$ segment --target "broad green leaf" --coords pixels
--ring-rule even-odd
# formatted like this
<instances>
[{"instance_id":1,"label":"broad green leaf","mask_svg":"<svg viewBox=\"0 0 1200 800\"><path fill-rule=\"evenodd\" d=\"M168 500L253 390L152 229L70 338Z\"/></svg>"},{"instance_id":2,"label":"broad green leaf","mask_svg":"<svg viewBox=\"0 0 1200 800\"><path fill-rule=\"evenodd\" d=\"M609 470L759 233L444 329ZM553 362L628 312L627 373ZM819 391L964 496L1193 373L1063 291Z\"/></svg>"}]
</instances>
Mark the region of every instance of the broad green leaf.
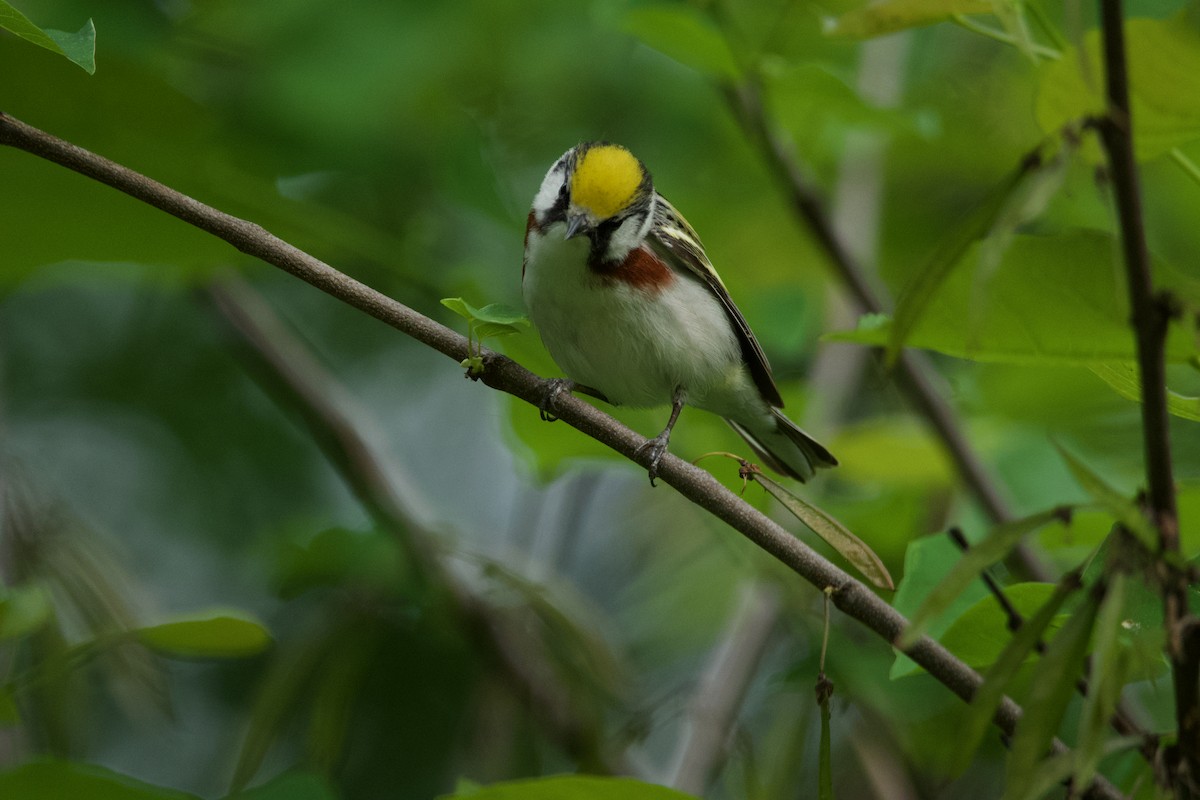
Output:
<instances>
[{"instance_id":1,"label":"broad green leaf","mask_svg":"<svg viewBox=\"0 0 1200 800\"><path fill-rule=\"evenodd\" d=\"M868 130L921 135L928 124L928 114L907 112L894 108L881 108L867 102L848 79L826 66L815 62L787 63L771 61L764 65L764 84L776 122L800 141L817 141L821 137L836 136L843 139L846 130Z\"/></svg>"},{"instance_id":2,"label":"broad green leaf","mask_svg":"<svg viewBox=\"0 0 1200 800\"><path fill-rule=\"evenodd\" d=\"M761 485L798 519L838 552L877 587L890 590L895 588L891 577L883 563L870 547L837 520L819 508L804 501L761 473L754 473L751 478Z\"/></svg>"},{"instance_id":3,"label":"broad green leaf","mask_svg":"<svg viewBox=\"0 0 1200 800\"><path fill-rule=\"evenodd\" d=\"M1004 795L1005 800L1014 800L1027 797L1039 762L1046 756L1052 740L1057 732L1068 704L1075 692L1075 685L1080 675L1099 605L1099 598L1095 592L1089 592L1086 598L1050 643L1039 670L1040 679L1034 682L1024 708L1024 714L1017 725L1006 770L1007 783Z\"/></svg>"},{"instance_id":4,"label":"broad green leaf","mask_svg":"<svg viewBox=\"0 0 1200 800\"><path fill-rule=\"evenodd\" d=\"M983 669L996 662L1012 635L1009 617L998 601L990 595L978 600L951 624L939 638L940 642L966 663L976 669ZM1024 620L1037 613L1054 593L1056 584L1030 582L1009 585L1002 587L1007 600ZM1052 621L1049 628L1056 631L1059 621Z\"/></svg>"},{"instance_id":5,"label":"broad green leaf","mask_svg":"<svg viewBox=\"0 0 1200 800\"><path fill-rule=\"evenodd\" d=\"M463 794L442 795L437 800L458 800L465 797L474 800L686 800L694 797L672 789L627 778L584 776L559 776L546 778L507 782L476 789Z\"/></svg>"},{"instance_id":6,"label":"broad green leaf","mask_svg":"<svg viewBox=\"0 0 1200 800\"><path fill-rule=\"evenodd\" d=\"M987 195L977 207L951 228L934 250L926 264L906 287L899 298L889 331L887 357L889 364L893 363L916 325L945 281L954 269L971 263L963 257L968 248L994 229L1007 211L1016 217L1005 227L1007 231L1014 230L1025 215L1022 209L1013 210L1015 192L1024 185L1031 170L1035 177L1045 175L1047 171L1044 167L1023 164ZM997 250L995 244L977 247L978 261L989 260L993 272L1002 257L1003 248ZM1004 247L1011 241L1011 233L1006 233Z\"/></svg>"},{"instance_id":7,"label":"broad green leaf","mask_svg":"<svg viewBox=\"0 0 1200 800\"><path fill-rule=\"evenodd\" d=\"M737 77L738 71L735 58L727 43L711 20L699 9L683 4L664 4L634 8L625 15L624 29L652 48L675 60L708 76L726 79Z\"/></svg>"},{"instance_id":8,"label":"broad green leaf","mask_svg":"<svg viewBox=\"0 0 1200 800\"><path fill-rule=\"evenodd\" d=\"M954 269L929 304L907 339L911 346L932 349L952 356L987 362L1052 365L1056 364L1089 365L1098 361L1135 361L1134 340L1128 321L1126 291L1115 240L1107 233L1078 230L1049 236L1015 236L983 293L978 292L968 269ZM882 346L890 341L890 326L876 318L852 332L829 335L824 339ZM1168 337L1166 358L1175 363L1189 360L1196 352L1195 336L1180 323L1173 323ZM1167 286L1179 281L1178 275L1160 263L1155 265L1156 276ZM977 257L978 243L963 256L969 263Z\"/></svg>"},{"instance_id":9,"label":"broad green leaf","mask_svg":"<svg viewBox=\"0 0 1200 800\"><path fill-rule=\"evenodd\" d=\"M903 574L893 600L893 607L902 614L911 617L926 597L959 560L961 552L945 534L938 533L912 540L906 549ZM990 597L986 588L980 582L970 586L939 619L931 621L928 627L929 634L936 639L949 628L954 620L979 600ZM919 672L920 667L898 650L889 674L892 679Z\"/></svg>"},{"instance_id":10,"label":"broad green leaf","mask_svg":"<svg viewBox=\"0 0 1200 800\"><path fill-rule=\"evenodd\" d=\"M996 662L1012 635L1007 614L996 599L989 593L978 599L951 621L937 638L940 643L974 669L983 669ZM1008 601L1022 617L1027 619L1037 613L1054 592L1055 584L1030 582L1004 586L1004 592ZM918 674L921 668L911 661L911 667L901 675ZM1056 630L1057 622L1051 622L1051 628Z\"/></svg>"},{"instance_id":11,"label":"broad green leaf","mask_svg":"<svg viewBox=\"0 0 1200 800\"><path fill-rule=\"evenodd\" d=\"M1078 588L1078 580L1067 577L1054 588L1051 595L1032 616L1027 616L1023 625L1012 635L996 660L985 672L983 682L965 710L963 720L957 729L955 738L956 754L954 761L960 771L968 765L988 729L1009 684L1021 666L1032 652L1069 596Z\"/></svg>"},{"instance_id":12,"label":"broad green leaf","mask_svg":"<svg viewBox=\"0 0 1200 800\"><path fill-rule=\"evenodd\" d=\"M1085 464L1064 448L1056 444L1057 449L1078 483L1089 495L1132 533L1149 550L1153 552L1157 546L1157 538L1149 521L1137 506L1134 501L1109 485Z\"/></svg>"},{"instance_id":13,"label":"broad green leaf","mask_svg":"<svg viewBox=\"0 0 1200 800\"><path fill-rule=\"evenodd\" d=\"M339 796L324 778L310 773L288 772L254 788L226 796L225 800L338 800Z\"/></svg>"},{"instance_id":14,"label":"broad green leaf","mask_svg":"<svg viewBox=\"0 0 1200 800\"><path fill-rule=\"evenodd\" d=\"M54 612L51 597L44 587L37 584L21 584L0 593L0 641L27 636L41 628L52 616Z\"/></svg>"},{"instance_id":15,"label":"broad green leaf","mask_svg":"<svg viewBox=\"0 0 1200 800\"><path fill-rule=\"evenodd\" d=\"M441 304L468 320L472 338L477 342L481 343L486 339L518 333L529 326L530 322L522 311L497 302L478 309L462 298L442 298Z\"/></svg>"},{"instance_id":16,"label":"broad green leaf","mask_svg":"<svg viewBox=\"0 0 1200 800\"><path fill-rule=\"evenodd\" d=\"M89 800L199 800L194 795L152 785L98 766L62 761L39 761L25 764L0 774L0 797L24 800L63 800L67 798L85 798Z\"/></svg>"},{"instance_id":17,"label":"broad green leaf","mask_svg":"<svg viewBox=\"0 0 1200 800\"><path fill-rule=\"evenodd\" d=\"M984 570L1003 559L1022 538L1057 519L1061 519L1066 512L1062 509L1052 509L1032 516L997 526L981 541L971 546L949 572L925 599L898 640L897 646L906 649L916 642L925 631L930 621L941 616L972 582L976 581Z\"/></svg>"},{"instance_id":18,"label":"broad green leaf","mask_svg":"<svg viewBox=\"0 0 1200 800\"><path fill-rule=\"evenodd\" d=\"M84 27L74 33L39 28L6 0L0 0L0 27L28 41L65 57L92 75L95 71L95 28L92 20L88 19Z\"/></svg>"},{"instance_id":19,"label":"broad green leaf","mask_svg":"<svg viewBox=\"0 0 1200 800\"><path fill-rule=\"evenodd\" d=\"M928 25L944 21L961 14L991 14L995 8L990 0L882 0L878 2L870 2L861 8L850 11L826 22L825 31L828 35L858 38L870 38L914 27Z\"/></svg>"},{"instance_id":20,"label":"broad green leaf","mask_svg":"<svg viewBox=\"0 0 1200 800\"><path fill-rule=\"evenodd\" d=\"M1141 385L1136 364L1127 362L1103 362L1089 365L1089 369L1122 396L1140 404L1142 398ZM1167 410L1173 415L1189 420L1200 421L1200 397L1186 396L1167 389Z\"/></svg>"},{"instance_id":21,"label":"broad green leaf","mask_svg":"<svg viewBox=\"0 0 1200 800\"><path fill-rule=\"evenodd\" d=\"M1132 666L1124 629L1128 618L1126 589L1129 579L1122 572L1113 572L1097 616L1088 691L1080 718L1073 775L1074 785L1085 786L1091 781L1099 765L1105 743L1111 736L1110 723L1124 687L1129 678Z\"/></svg>"},{"instance_id":22,"label":"broad green leaf","mask_svg":"<svg viewBox=\"0 0 1200 800\"><path fill-rule=\"evenodd\" d=\"M1200 33L1182 13L1166 20L1128 19L1125 26L1135 153L1140 160L1153 158L1200 137L1200 106L1195 100L1200 94ZM1058 60L1043 67L1036 104L1036 116L1043 130L1049 133L1084 117L1101 115L1106 111L1099 31L1093 30L1084 36L1082 52L1072 46ZM1100 159L1099 148L1091 147L1084 151L1094 160Z\"/></svg>"},{"instance_id":23,"label":"broad green leaf","mask_svg":"<svg viewBox=\"0 0 1200 800\"><path fill-rule=\"evenodd\" d=\"M262 624L235 610L214 610L139 629L134 632L140 642L154 650L170 657L187 658L238 658L259 654L272 644L271 634Z\"/></svg>"},{"instance_id":24,"label":"broad green leaf","mask_svg":"<svg viewBox=\"0 0 1200 800\"><path fill-rule=\"evenodd\" d=\"M515 328L527 327L530 323L528 317L520 310L505 304L497 303L489 304L481 308L477 308L459 296L452 298L444 298L440 301L442 305L468 320L475 323L492 323L498 326L507 326Z\"/></svg>"}]
</instances>

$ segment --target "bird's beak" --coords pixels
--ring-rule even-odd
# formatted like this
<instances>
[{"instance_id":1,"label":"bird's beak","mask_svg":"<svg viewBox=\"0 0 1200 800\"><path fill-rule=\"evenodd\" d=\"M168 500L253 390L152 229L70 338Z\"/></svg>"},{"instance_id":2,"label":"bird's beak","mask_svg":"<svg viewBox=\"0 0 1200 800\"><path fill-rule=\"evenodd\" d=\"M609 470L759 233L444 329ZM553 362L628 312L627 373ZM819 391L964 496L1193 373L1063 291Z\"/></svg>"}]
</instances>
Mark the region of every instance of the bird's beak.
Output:
<instances>
[{"instance_id":1,"label":"bird's beak","mask_svg":"<svg viewBox=\"0 0 1200 800\"><path fill-rule=\"evenodd\" d=\"M570 239L582 233L586 233L591 228L586 214L578 214L567 218L567 229L565 235L565 239Z\"/></svg>"}]
</instances>

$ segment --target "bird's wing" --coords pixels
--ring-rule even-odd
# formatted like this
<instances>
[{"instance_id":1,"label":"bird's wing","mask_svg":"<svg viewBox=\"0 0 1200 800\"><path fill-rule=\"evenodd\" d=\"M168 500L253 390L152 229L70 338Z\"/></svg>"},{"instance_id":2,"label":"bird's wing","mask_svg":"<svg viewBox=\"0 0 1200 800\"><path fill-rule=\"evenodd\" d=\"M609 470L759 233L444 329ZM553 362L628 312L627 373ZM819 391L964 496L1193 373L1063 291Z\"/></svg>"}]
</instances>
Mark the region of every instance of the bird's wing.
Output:
<instances>
[{"instance_id":1,"label":"bird's wing","mask_svg":"<svg viewBox=\"0 0 1200 800\"><path fill-rule=\"evenodd\" d=\"M731 298L721 279L708 259L698 236L681 214L661 195L657 195L653 233L649 238L656 252L670 263L699 279L721 302L738 338L744 360L764 400L773 407L782 408L784 404L773 378L767 358L745 319Z\"/></svg>"}]
</instances>

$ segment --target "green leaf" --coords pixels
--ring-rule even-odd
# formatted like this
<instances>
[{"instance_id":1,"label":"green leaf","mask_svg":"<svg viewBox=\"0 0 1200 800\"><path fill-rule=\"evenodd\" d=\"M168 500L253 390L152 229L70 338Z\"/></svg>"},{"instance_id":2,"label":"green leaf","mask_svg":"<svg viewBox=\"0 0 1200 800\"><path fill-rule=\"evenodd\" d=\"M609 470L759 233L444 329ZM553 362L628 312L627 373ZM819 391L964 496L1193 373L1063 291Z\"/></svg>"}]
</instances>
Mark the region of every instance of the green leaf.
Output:
<instances>
[{"instance_id":1,"label":"green leaf","mask_svg":"<svg viewBox=\"0 0 1200 800\"><path fill-rule=\"evenodd\" d=\"M1109 485L1104 480L1081 461L1064 448L1056 444L1056 448L1079 484L1090 496L1135 536L1144 547L1153 552L1157 546L1157 538L1149 521L1133 501Z\"/></svg>"},{"instance_id":2,"label":"green leaf","mask_svg":"<svg viewBox=\"0 0 1200 800\"><path fill-rule=\"evenodd\" d=\"M1110 736L1110 724L1125 684L1130 677L1132 661L1124 632L1128 616L1126 588L1129 580L1123 573L1115 572L1109 580L1108 587L1098 613L1095 628L1095 640L1089 677L1089 689L1080 718L1073 775L1074 786L1087 786L1097 771L1104 747Z\"/></svg>"},{"instance_id":3,"label":"green leaf","mask_svg":"<svg viewBox=\"0 0 1200 800\"><path fill-rule=\"evenodd\" d=\"M1140 404L1142 398L1141 385L1136 364L1128 362L1104 362L1087 365L1089 369L1122 396ZM1167 389L1167 408L1169 413L1187 420L1200 421L1200 397L1186 396Z\"/></svg>"},{"instance_id":4,"label":"green leaf","mask_svg":"<svg viewBox=\"0 0 1200 800\"><path fill-rule=\"evenodd\" d=\"M1009 617L998 601L990 595L978 600L951 624L939 638L940 642L966 663L976 669L984 669L997 661L1012 634ZM1004 586L1003 591L1008 601L1024 620L1036 614L1051 597L1055 589L1055 584L1030 582ZM1057 629L1057 622L1052 621L1050 628Z\"/></svg>"},{"instance_id":5,"label":"green leaf","mask_svg":"<svg viewBox=\"0 0 1200 800\"><path fill-rule=\"evenodd\" d=\"M1078 587L1077 577L1067 577L1053 589L1051 596L1032 617L1027 617L1021 628L1016 631L995 662L985 673L983 682L965 711L963 720L957 728L955 738L957 752L954 761L960 771L969 765L975 752L989 727L1007 687L1021 666L1032 652L1066 600Z\"/></svg>"},{"instance_id":6,"label":"green leaf","mask_svg":"<svg viewBox=\"0 0 1200 800\"><path fill-rule=\"evenodd\" d=\"M505 304L493 303L478 309L461 298L442 298L441 304L468 320L473 339L481 343L485 339L518 333L529 326L529 320L523 312Z\"/></svg>"},{"instance_id":7,"label":"green leaf","mask_svg":"<svg viewBox=\"0 0 1200 800\"><path fill-rule=\"evenodd\" d=\"M474 311L474 318L478 321L518 327L527 327L530 323L528 317L520 310L508 305L499 303L492 303Z\"/></svg>"},{"instance_id":8,"label":"green leaf","mask_svg":"<svg viewBox=\"0 0 1200 800\"><path fill-rule=\"evenodd\" d=\"M895 586L889 573L881 560L869 546L837 520L819 508L804 501L761 473L754 473L751 478L761 485L797 518L845 558L877 587L893 591Z\"/></svg>"},{"instance_id":9,"label":"green leaf","mask_svg":"<svg viewBox=\"0 0 1200 800\"><path fill-rule=\"evenodd\" d=\"M51 597L44 587L38 584L20 584L0 593L0 641L24 637L39 630L54 614Z\"/></svg>"},{"instance_id":10,"label":"green leaf","mask_svg":"<svg viewBox=\"0 0 1200 800\"><path fill-rule=\"evenodd\" d=\"M1062 519L1066 511L1056 508L1015 521L996 526L983 540L971 546L925 599L898 640L896 645L905 650L916 642L925 632L930 621L941 616L986 569L1004 558L1021 539L1057 519Z\"/></svg>"},{"instance_id":11,"label":"green leaf","mask_svg":"<svg viewBox=\"0 0 1200 800\"><path fill-rule=\"evenodd\" d=\"M457 314L470 321L476 320L480 311L459 296L454 298L444 298L440 300L441 304Z\"/></svg>"},{"instance_id":12,"label":"green leaf","mask_svg":"<svg viewBox=\"0 0 1200 800\"><path fill-rule=\"evenodd\" d=\"M92 20L88 19L84 27L74 33L39 28L6 0L0 0L0 27L28 41L65 57L91 74L95 74L95 28Z\"/></svg>"},{"instance_id":13,"label":"green leaf","mask_svg":"<svg viewBox=\"0 0 1200 800\"><path fill-rule=\"evenodd\" d=\"M905 555L903 575L893 599L893 607L900 613L911 617L929 593L958 562L961 553L946 535L939 533L914 539L908 544ZM950 627L954 620L979 600L990 597L986 588L980 582L971 585L939 619L931 621L928 627L929 634L936 639ZM919 672L921 668L898 650L890 672L891 679Z\"/></svg>"},{"instance_id":14,"label":"green leaf","mask_svg":"<svg viewBox=\"0 0 1200 800\"><path fill-rule=\"evenodd\" d=\"M441 796L438 800L457 800L464 797L473 800L686 800L694 797L672 789L627 778L620 778L585 776L558 776L545 778L507 782L473 790L467 793Z\"/></svg>"},{"instance_id":15,"label":"green leaf","mask_svg":"<svg viewBox=\"0 0 1200 800\"><path fill-rule=\"evenodd\" d=\"M1194 101L1200 94L1200 34L1181 12L1170 19L1127 19L1125 27L1135 154L1140 161L1153 158L1200 137L1200 105ZM1094 29L1084 36L1082 54L1076 47L1068 48L1062 58L1045 66L1040 77L1036 108L1037 121L1048 134L1068 123L1090 116L1101 116L1106 110L1100 55L1100 34ZM1084 151L1094 161L1101 161L1100 149L1093 146Z\"/></svg>"},{"instance_id":16,"label":"green leaf","mask_svg":"<svg viewBox=\"0 0 1200 800\"><path fill-rule=\"evenodd\" d=\"M184 658L238 658L259 654L272 644L271 634L261 623L236 610L214 610L180 618L173 621L139 629L134 632L139 640L148 647L169 657Z\"/></svg>"},{"instance_id":17,"label":"green leaf","mask_svg":"<svg viewBox=\"0 0 1200 800\"><path fill-rule=\"evenodd\" d=\"M1048 236L1016 236L1003 255L985 294L978 291L969 270L954 267L907 337L910 345L978 361L1042 365L1064 364L1088 366L1098 361L1135 361L1134 338L1129 327L1126 292L1115 240L1107 233L1079 230ZM1167 345L1167 358L1173 362L1185 362L1196 354L1195 335L1180 322L1171 324ZM890 342L889 324L880 325L877 316L871 324L850 332L828 335L824 339L882 346ZM1164 264L1155 263L1155 273L1168 286L1182 279ZM979 256L977 243L963 256L969 263Z\"/></svg>"},{"instance_id":18,"label":"green leaf","mask_svg":"<svg viewBox=\"0 0 1200 800\"><path fill-rule=\"evenodd\" d=\"M652 48L688 67L708 76L726 79L737 78L738 70L734 55L720 32L708 17L698 9L684 4L662 4L631 9L625 16L623 29Z\"/></svg>"},{"instance_id":19,"label":"green leaf","mask_svg":"<svg viewBox=\"0 0 1200 800\"><path fill-rule=\"evenodd\" d=\"M337 800L338 795L324 778L310 773L289 772L276 777L265 783L248 790L226 796L225 800Z\"/></svg>"},{"instance_id":20,"label":"green leaf","mask_svg":"<svg viewBox=\"0 0 1200 800\"><path fill-rule=\"evenodd\" d=\"M1022 167L989 193L973 211L957 224L952 226L948 235L942 238L927 262L900 295L889 330L887 353L888 364L892 364L907 341L908 337L947 278L956 267L967 263L963 257L968 248L988 232L1000 216L1011 195L1024 178L1025 171Z\"/></svg>"},{"instance_id":21,"label":"green leaf","mask_svg":"<svg viewBox=\"0 0 1200 800\"><path fill-rule=\"evenodd\" d=\"M481 342L486 339L495 337L520 333L526 325L516 325L492 322L481 322L475 324L474 330L476 338Z\"/></svg>"},{"instance_id":22,"label":"green leaf","mask_svg":"<svg viewBox=\"0 0 1200 800\"><path fill-rule=\"evenodd\" d=\"M1089 592L1085 600L1050 643L1039 670L1039 678L1032 686L1014 735L1006 773L1007 783L1004 798L1010 800L1027 797L1032 786L1036 768L1048 752L1052 740L1057 732L1080 675L1099 605L1097 592Z\"/></svg>"},{"instance_id":23,"label":"green leaf","mask_svg":"<svg viewBox=\"0 0 1200 800\"><path fill-rule=\"evenodd\" d=\"M818 141L823 137L843 137L848 130L866 130L914 135L923 135L928 125L928 113L907 112L894 108L881 108L867 102L849 80L827 66L814 62L793 63L769 61L764 64L764 86L777 123L799 141Z\"/></svg>"},{"instance_id":24,"label":"green leaf","mask_svg":"<svg viewBox=\"0 0 1200 800\"><path fill-rule=\"evenodd\" d=\"M89 800L198 800L196 796L175 790L154 786L98 766L62 761L40 761L25 764L0 774L0 797L24 800L63 800L67 798L85 798Z\"/></svg>"},{"instance_id":25,"label":"green leaf","mask_svg":"<svg viewBox=\"0 0 1200 800\"><path fill-rule=\"evenodd\" d=\"M882 2L871 2L861 8L850 11L826 22L825 31L828 35L858 38L875 37L918 26L929 25L947 20L956 15L991 14L994 10L991 0L882 0Z\"/></svg>"},{"instance_id":26,"label":"green leaf","mask_svg":"<svg viewBox=\"0 0 1200 800\"><path fill-rule=\"evenodd\" d=\"M912 331L945 281L955 268L970 267L972 272L971 308L981 308L991 283L1020 227L1040 215L1061 185L1076 148L1071 136L1059 136L1042 145L985 198L980 205L945 237L935 250L929 262L906 288L898 301L890 331L887 353L888 364L893 364ZM971 259L963 258L967 250L978 239L978 244Z\"/></svg>"}]
</instances>

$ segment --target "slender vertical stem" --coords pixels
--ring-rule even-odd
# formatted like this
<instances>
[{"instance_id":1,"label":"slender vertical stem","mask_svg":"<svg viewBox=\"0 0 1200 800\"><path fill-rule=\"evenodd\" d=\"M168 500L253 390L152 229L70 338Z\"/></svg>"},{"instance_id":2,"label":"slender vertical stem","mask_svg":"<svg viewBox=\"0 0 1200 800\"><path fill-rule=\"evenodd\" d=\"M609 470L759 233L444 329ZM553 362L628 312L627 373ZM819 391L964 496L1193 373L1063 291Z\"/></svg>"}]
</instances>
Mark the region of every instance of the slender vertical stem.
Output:
<instances>
[{"instance_id":1,"label":"slender vertical stem","mask_svg":"<svg viewBox=\"0 0 1200 800\"><path fill-rule=\"evenodd\" d=\"M1171 312L1171 297L1155 293L1146 240L1137 167L1134 155L1132 123L1122 4L1121 0L1100 0L1100 7L1108 113L1097 123L1110 167L1118 213L1142 389L1142 423L1148 492L1147 503L1158 532L1161 553L1164 611L1168 634L1167 650L1172 662L1178 733L1177 743L1167 754L1167 768L1180 797L1194 797L1200 774L1200 663L1195 656L1196 647L1187 645L1195 629L1187 609L1188 574L1169 565L1180 549L1177 509L1171 459L1165 376L1165 344Z\"/></svg>"}]
</instances>

